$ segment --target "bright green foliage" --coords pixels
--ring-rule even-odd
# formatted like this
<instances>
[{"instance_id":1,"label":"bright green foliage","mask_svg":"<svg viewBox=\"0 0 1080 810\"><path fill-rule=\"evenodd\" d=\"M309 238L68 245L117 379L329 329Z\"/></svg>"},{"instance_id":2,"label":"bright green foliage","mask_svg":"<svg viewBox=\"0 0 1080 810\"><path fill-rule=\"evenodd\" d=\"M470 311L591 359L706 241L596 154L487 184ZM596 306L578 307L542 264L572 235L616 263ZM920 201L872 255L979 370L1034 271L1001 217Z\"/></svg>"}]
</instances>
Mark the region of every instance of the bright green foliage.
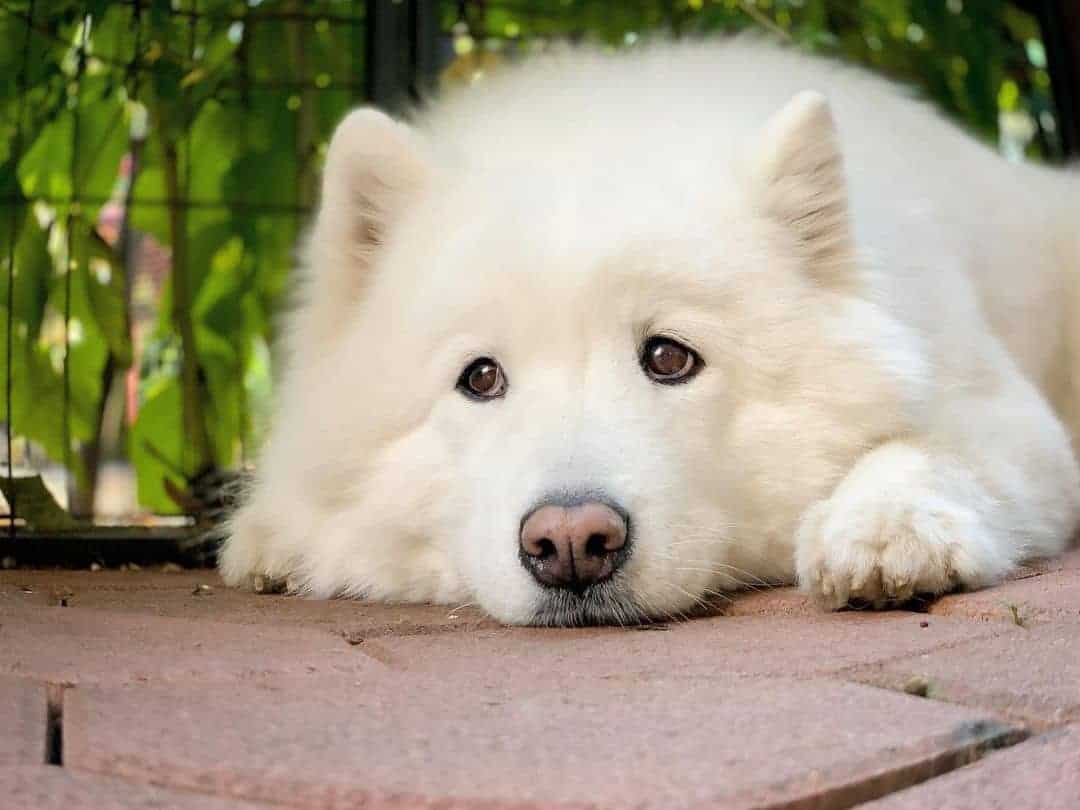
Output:
<instances>
[{"instance_id":1,"label":"bright green foliage","mask_svg":"<svg viewBox=\"0 0 1080 810\"><path fill-rule=\"evenodd\" d=\"M206 466L233 467L259 437L254 414L264 413L269 367L264 349L273 340L273 313L286 283L299 229L310 206L317 157L335 122L359 100L353 55L363 47L362 2L224 2L220 0L87 2L2 0L0 12L0 318L6 321L10 238L15 234L11 369L0 352L0 376L11 374L13 433L31 439L54 460L67 462L80 483L88 482L82 453L100 437L104 393L132 362L131 318L127 267L120 242L99 237L98 218L106 201L125 202L118 171L123 154L139 153L127 224L185 259L168 277L157 301L156 325L145 338L139 359L138 417L126 433L127 453L138 469L140 502L158 512L176 511L162 484L167 477L180 484ZM31 10L33 29L25 62L23 56ZM204 447L188 428L203 425ZM315 21L321 13L334 19L332 24ZM195 421L183 417L194 402ZM298 154L302 130L306 155Z\"/></svg>"},{"instance_id":2,"label":"bright green foliage","mask_svg":"<svg viewBox=\"0 0 1080 810\"><path fill-rule=\"evenodd\" d=\"M616 47L640 42L657 32L675 31L684 38L762 28L797 45L866 65L922 88L925 94L949 113L983 135L992 138L998 128L999 90L1009 88L1016 107L1035 118L1052 108L1050 84L1036 20L1005 0L684 0L528 0L491 0L466 4L469 34L478 40L484 37L502 47L541 38L565 37L595 39ZM1039 130L1032 145L1033 156L1054 156L1059 148L1055 132ZM458 4L445 4L444 23L448 28L459 20Z\"/></svg>"},{"instance_id":3,"label":"bright green foliage","mask_svg":"<svg viewBox=\"0 0 1080 810\"><path fill-rule=\"evenodd\" d=\"M122 155L138 154L127 225L173 251L174 266L156 302L156 323L141 342L137 418L126 432L127 452L138 472L140 502L155 511L176 511L163 485L166 477L179 484L206 466L232 467L257 444L270 387L268 354L298 235L315 196L317 164L335 122L361 97L364 36L362 0L34 0L0 0L0 322L0 379L12 375L11 415L0 397L0 419L11 419L16 435L30 438L54 460L66 461L83 487L92 479L82 466L102 434L103 398L133 361L131 300L141 300L119 241L103 239L99 218L107 202L123 203L126 190L117 180ZM916 83L943 108L984 136L994 136L1000 111L1025 112L1037 124L1029 152L1046 157L1056 152L1044 55L1033 20L1001 0L723 0L472 0L441 3L443 23L462 65L482 54L490 65L547 37L587 38L622 47L663 29L684 36L766 27L797 45L853 59ZM12 276L11 369L7 368L7 299ZM25 47L31 8L33 32Z\"/></svg>"}]
</instances>

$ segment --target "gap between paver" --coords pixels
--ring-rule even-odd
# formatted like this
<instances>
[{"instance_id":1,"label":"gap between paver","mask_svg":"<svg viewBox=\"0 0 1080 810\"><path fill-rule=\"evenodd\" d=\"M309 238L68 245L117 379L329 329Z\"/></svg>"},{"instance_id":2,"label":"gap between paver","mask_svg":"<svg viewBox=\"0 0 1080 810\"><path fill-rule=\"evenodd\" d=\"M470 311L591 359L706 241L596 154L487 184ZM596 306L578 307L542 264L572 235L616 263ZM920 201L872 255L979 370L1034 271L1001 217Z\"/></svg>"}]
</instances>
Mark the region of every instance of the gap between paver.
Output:
<instances>
[{"instance_id":1,"label":"gap between paver","mask_svg":"<svg viewBox=\"0 0 1080 810\"><path fill-rule=\"evenodd\" d=\"M868 810L921 810L928 807L943 810L969 810L974 807L1003 810L1076 810L1080 805L1080 726L1072 725L1035 737L1004 751L993 753L976 763L862 806Z\"/></svg>"},{"instance_id":2,"label":"gap between paver","mask_svg":"<svg viewBox=\"0 0 1080 810\"><path fill-rule=\"evenodd\" d=\"M845 782L841 779L834 780L835 785L823 787L822 793L805 795L791 800L784 799L760 805L761 810L848 810L864 803L887 797L894 793L932 781L960 768L974 763L991 753L1011 747L1029 738L1028 733L1021 728L995 723L974 723L950 737L951 747L939 753L901 764L884 764L880 771L860 779ZM794 786L780 782L775 788L778 793L787 792Z\"/></svg>"},{"instance_id":3,"label":"gap between paver","mask_svg":"<svg viewBox=\"0 0 1080 810\"><path fill-rule=\"evenodd\" d=\"M46 697L45 764L59 766L63 766L63 712L64 698L67 688L67 684L50 682L45 685Z\"/></svg>"}]
</instances>

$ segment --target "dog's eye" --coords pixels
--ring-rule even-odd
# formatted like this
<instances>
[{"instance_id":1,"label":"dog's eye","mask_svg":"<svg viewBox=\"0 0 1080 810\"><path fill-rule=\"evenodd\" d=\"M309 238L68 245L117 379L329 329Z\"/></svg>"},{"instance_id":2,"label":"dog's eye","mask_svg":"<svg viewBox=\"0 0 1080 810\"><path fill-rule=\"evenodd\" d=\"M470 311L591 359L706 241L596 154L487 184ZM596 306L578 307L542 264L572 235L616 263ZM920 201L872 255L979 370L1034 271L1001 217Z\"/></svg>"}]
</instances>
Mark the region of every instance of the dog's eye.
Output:
<instances>
[{"instance_id":1,"label":"dog's eye","mask_svg":"<svg viewBox=\"0 0 1080 810\"><path fill-rule=\"evenodd\" d=\"M670 338L655 335L647 341L642 350L641 365L649 377L658 382L668 384L686 382L698 373L703 364L699 356L690 348Z\"/></svg>"},{"instance_id":2,"label":"dog's eye","mask_svg":"<svg viewBox=\"0 0 1080 810\"><path fill-rule=\"evenodd\" d=\"M484 400L498 398L506 392L506 380L502 370L498 363L490 358L479 358L468 365L464 370L458 380L457 387L460 391L471 398Z\"/></svg>"}]
</instances>

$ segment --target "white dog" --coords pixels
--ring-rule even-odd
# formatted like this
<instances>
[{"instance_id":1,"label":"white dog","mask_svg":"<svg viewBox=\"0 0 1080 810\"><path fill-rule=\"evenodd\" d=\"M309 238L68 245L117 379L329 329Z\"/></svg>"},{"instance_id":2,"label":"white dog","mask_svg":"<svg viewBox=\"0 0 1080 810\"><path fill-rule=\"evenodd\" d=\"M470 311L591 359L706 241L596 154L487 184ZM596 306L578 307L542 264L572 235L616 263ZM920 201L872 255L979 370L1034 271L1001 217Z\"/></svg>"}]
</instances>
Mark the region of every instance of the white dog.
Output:
<instances>
[{"instance_id":1,"label":"white dog","mask_svg":"<svg viewBox=\"0 0 1080 810\"><path fill-rule=\"evenodd\" d=\"M328 152L320 211L308 244L301 303L291 319L277 423L248 502L236 516L219 565L229 584L276 577L304 594L408 601L473 602L508 623L565 624L631 621L684 614L714 593L752 584L795 582L833 608L859 599L880 607L920 594L986 586L1028 557L1060 553L1080 517L1080 476L1069 440L1080 425L1080 317L1075 279L1080 266L1080 191L1076 175L1007 163L893 85L864 73L753 39L720 44L658 45L620 56L575 50L511 68L439 103L410 128L370 109L354 112L339 126Z\"/></svg>"}]
</instances>

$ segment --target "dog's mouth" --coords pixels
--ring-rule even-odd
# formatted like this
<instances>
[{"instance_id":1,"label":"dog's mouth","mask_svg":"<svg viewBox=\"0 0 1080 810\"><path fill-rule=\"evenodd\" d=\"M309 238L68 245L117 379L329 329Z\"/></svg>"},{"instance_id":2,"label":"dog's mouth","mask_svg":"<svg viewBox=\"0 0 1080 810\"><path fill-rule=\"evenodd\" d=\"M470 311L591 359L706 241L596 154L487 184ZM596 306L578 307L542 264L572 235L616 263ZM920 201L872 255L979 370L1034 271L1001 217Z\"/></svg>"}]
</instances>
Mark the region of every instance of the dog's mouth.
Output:
<instances>
[{"instance_id":1,"label":"dog's mouth","mask_svg":"<svg viewBox=\"0 0 1080 810\"><path fill-rule=\"evenodd\" d=\"M573 627L607 625L627 626L654 622L657 617L636 601L626 589L612 578L586 588L579 594L566 590L545 589L540 604L536 610L530 624L537 626L562 627Z\"/></svg>"},{"instance_id":2,"label":"dog's mouth","mask_svg":"<svg viewBox=\"0 0 1080 810\"><path fill-rule=\"evenodd\" d=\"M534 626L552 627L633 626L653 626L700 617L722 614L725 608L723 601L703 597L693 600L693 605L684 609L670 609L658 608L645 599L637 597L617 575L589 587L579 594L561 589L546 589L528 624Z\"/></svg>"}]
</instances>

